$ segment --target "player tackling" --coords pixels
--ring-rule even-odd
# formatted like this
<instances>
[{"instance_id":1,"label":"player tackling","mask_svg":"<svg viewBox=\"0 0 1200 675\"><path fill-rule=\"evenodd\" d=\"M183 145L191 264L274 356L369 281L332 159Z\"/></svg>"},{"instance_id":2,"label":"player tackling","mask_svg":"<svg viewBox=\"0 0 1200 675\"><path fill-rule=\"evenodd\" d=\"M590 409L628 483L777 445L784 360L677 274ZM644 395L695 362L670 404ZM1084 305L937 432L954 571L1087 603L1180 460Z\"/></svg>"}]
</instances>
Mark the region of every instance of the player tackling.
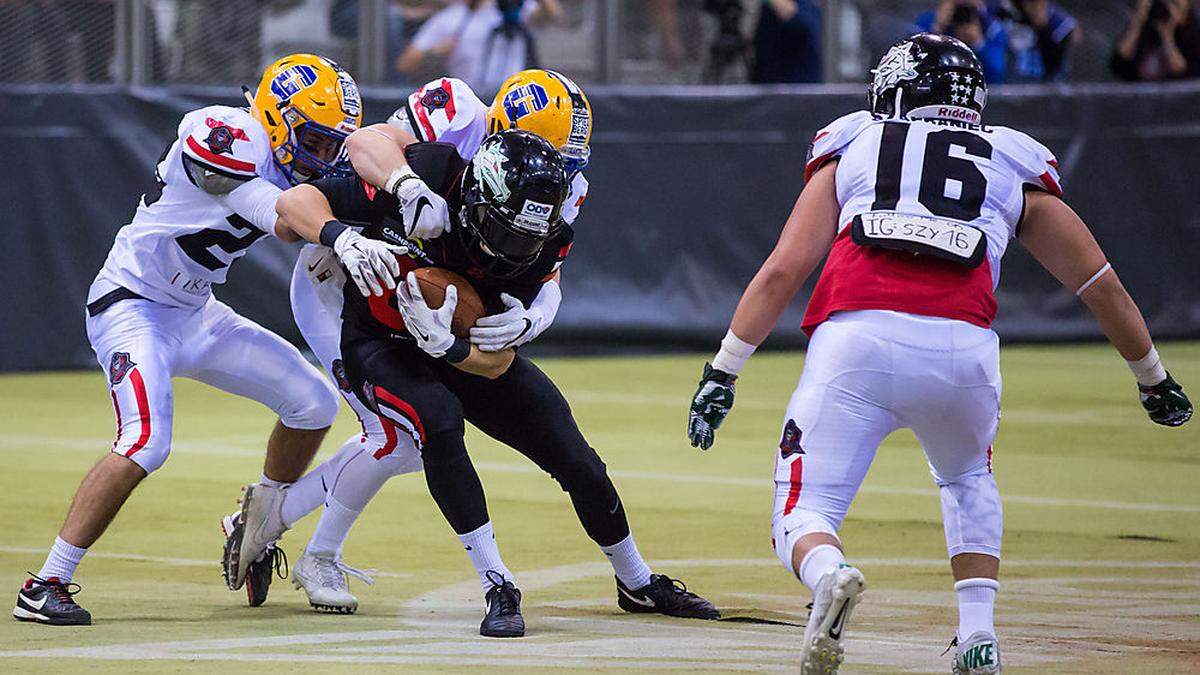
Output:
<instances>
[{"instance_id":1,"label":"player tackling","mask_svg":"<svg viewBox=\"0 0 1200 675\"><path fill-rule=\"evenodd\" d=\"M230 266L255 242L270 234L295 242L292 231L276 227L275 203L283 189L333 173L343 155L343 141L360 126L361 104L354 80L334 63L312 54L293 54L268 66L249 109L213 105L187 113L179 124L177 137L157 164L158 189L144 196L131 223L121 228L106 261L89 290L86 311L87 334L100 365L106 369L118 430L112 449L84 478L41 571L24 583L13 612L17 619L55 625L91 624L91 615L72 599L77 587L70 582L87 549L100 537L139 482L162 465L170 454L173 416L172 376L188 377L261 403L280 416L268 441L262 482L280 487L296 480L306 469L337 413L337 395L326 379L288 342L241 316L212 296L212 285L223 283ZM380 242L352 240L338 251L343 264L355 274L391 279L397 270L391 248Z\"/></svg>"},{"instance_id":2,"label":"player tackling","mask_svg":"<svg viewBox=\"0 0 1200 675\"><path fill-rule=\"evenodd\" d=\"M841 117L815 136L806 169L806 183L773 251L744 292L718 354L705 368L690 410L688 434L693 445L706 450L733 404L736 376L822 258L829 254L801 326L811 339L802 375L788 406L776 460L773 542L778 557L814 594L801 652L802 673L834 673L843 659L843 631L864 588L863 573L846 563L838 530L881 441L898 428L912 428L922 446L941 494L945 534L960 608L953 673L999 673L1000 655L993 619L1001 544L1001 501L991 469L991 446L999 420L1000 383L998 338L992 329L1001 259L1010 240L1016 239L1057 279L1084 302L1135 375L1141 403L1156 424L1182 426L1193 415L1190 401L1164 368L1141 314L1084 223L1061 198L1057 160L1045 147L1019 131L982 123L988 92L978 59L966 45L950 37L922 33L895 44L876 68L869 92L870 110Z\"/></svg>"}]
</instances>

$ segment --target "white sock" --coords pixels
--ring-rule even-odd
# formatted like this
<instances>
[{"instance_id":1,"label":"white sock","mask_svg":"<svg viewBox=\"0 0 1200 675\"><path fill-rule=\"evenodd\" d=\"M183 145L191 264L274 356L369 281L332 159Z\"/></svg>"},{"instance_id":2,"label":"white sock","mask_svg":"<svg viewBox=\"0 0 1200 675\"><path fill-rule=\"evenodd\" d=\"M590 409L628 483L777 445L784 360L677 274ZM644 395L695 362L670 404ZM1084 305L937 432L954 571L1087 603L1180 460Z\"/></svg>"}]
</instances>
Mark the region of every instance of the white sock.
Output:
<instances>
[{"instance_id":1,"label":"white sock","mask_svg":"<svg viewBox=\"0 0 1200 675\"><path fill-rule=\"evenodd\" d=\"M822 576L830 570L845 562L844 554L840 548L830 544L821 544L810 550L801 561L798 577L811 590L815 592L816 587Z\"/></svg>"},{"instance_id":2,"label":"white sock","mask_svg":"<svg viewBox=\"0 0 1200 675\"><path fill-rule=\"evenodd\" d=\"M501 558L496 542L492 525L489 521L477 529L465 534L457 535L463 545L480 579L481 587L485 593L493 586L486 576L488 571L494 571L500 573L505 580L512 581L515 585L515 578Z\"/></svg>"},{"instance_id":3,"label":"white sock","mask_svg":"<svg viewBox=\"0 0 1200 675\"><path fill-rule=\"evenodd\" d=\"M630 533L626 538L613 545L600 547L611 563L615 574L626 587L632 590L642 588L650 583L651 570L642 557Z\"/></svg>"},{"instance_id":4,"label":"white sock","mask_svg":"<svg viewBox=\"0 0 1200 675\"><path fill-rule=\"evenodd\" d=\"M77 547L67 542L60 537L57 536L44 564L37 575L43 579L57 578L64 584L70 582L77 567L87 552L86 548Z\"/></svg>"},{"instance_id":5,"label":"white sock","mask_svg":"<svg viewBox=\"0 0 1200 675\"><path fill-rule=\"evenodd\" d=\"M958 637L960 641L968 639L972 634L982 631L995 636L994 621L993 617L995 599L999 584L997 580L986 578L971 578L956 582L954 587L957 594L959 613Z\"/></svg>"},{"instance_id":6,"label":"white sock","mask_svg":"<svg viewBox=\"0 0 1200 675\"><path fill-rule=\"evenodd\" d=\"M290 528L300 519L319 508L326 500L326 496L332 489L332 478L337 467L361 447L360 436L356 435L347 440L335 454L307 473L289 487L282 508L282 516L285 524Z\"/></svg>"},{"instance_id":7,"label":"white sock","mask_svg":"<svg viewBox=\"0 0 1200 675\"><path fill-rule=\"evenodd\" d=\"M340 558L343 544L353 524L361 512L347 507L331 496L328 500L314 532L307 546L307 550L315 554L329 555Z\"/></svg>"}]
</instances>

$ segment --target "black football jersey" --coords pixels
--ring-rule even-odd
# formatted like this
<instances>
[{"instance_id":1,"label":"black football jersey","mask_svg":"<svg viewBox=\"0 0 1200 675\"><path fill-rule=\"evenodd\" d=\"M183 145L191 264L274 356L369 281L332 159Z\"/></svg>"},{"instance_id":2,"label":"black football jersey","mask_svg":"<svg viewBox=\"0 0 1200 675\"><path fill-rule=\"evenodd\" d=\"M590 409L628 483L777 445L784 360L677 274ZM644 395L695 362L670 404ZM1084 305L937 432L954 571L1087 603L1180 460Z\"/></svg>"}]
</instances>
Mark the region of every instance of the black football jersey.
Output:
<instances>
[{"instance_id":1,"label":"black football jersey","mask_svg":"<svg viewBox=\"0 0 1200 675\"><path fill-rule=\"evenodd\" d=\"M507 293L519 299L528 307L540 291L542 285L553 277L570 250L573 239L573 229L563 222L556 235L546 242L540 255L530 267L517 276L503 279L489 276L470 256L462 236L460 179L468 164L458 154L454 145L436 142L412 144L404 151L410 166L427 185L445 199L449 208L452 226L450 231L435 239L415 241L405 239L403 218L399 203L394 195L375 188L357 176L327 177L312 183L329 201L334 216L344 223L361 228L364 237L411 246L415 251L400 259L403 274L420 267L435 266L448 269L466 278L482 298L487 315L505 310L500 294ZM345 300L342 315L344 321L352 322L359 328L381 336L409 338L396 304L395 292L386 290L382 297L363 297L353 281L347 280L343 290Z\"/></svg>"}]
</instances>

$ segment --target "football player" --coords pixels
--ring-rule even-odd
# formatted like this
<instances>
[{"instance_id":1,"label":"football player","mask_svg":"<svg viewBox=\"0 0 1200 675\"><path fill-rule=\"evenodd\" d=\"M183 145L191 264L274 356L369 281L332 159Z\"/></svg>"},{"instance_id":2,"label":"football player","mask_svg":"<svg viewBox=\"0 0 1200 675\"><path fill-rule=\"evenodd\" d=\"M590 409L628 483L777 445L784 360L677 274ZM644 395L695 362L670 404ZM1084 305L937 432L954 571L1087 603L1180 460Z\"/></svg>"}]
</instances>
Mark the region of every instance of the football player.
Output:
<instances>
[{"instance_id":1,"label":"football player","mask_svg":"<svg viewBox=\"0 0 1200 675\"><path fill-rule=\"evenodd\" d=\"M301 476L337 413L337 397L327 380L286 341L238 314L212 296L211 287L224 281L229 268L252 244L270 234L295 241L290 230L278 229L274 203L284 188L334 172L347 136L359 127L361 105L353 78L331 61L309 54L294 54L268 67L248 110L214 105L186 113L178 127L178 135L157 164L158 188L142 198L132 222L119 230L112 248L87 297L86 324L89 341L106 375L118 426L113 448L84 478L43 567L21 588L13 614L18 619L50 624L89 624L91 615L73 600L75 569L139 482L165 462L171 449L173 410L172 376L188 377L264 404L280 417L267 443L263 482L282 487ZM372 277L391 277L395 263L387 244L353 239L338 249L348 269L369 269Z\"/></svg>"},{"instance_id":2,"label":"football player","mask_svg":"<svg viewBox=\"0 0 1200 675\"><path fill-rule=\"evenodd\" d=\"M525 634L518 589L496 546L482 488L464 445L464 421L524 454L557 480L570 497L582 525L613 564L620 607L631 612L652 612L684 617L718 618L717 608L670 577L653 573L636 548L621 501L601 459L581 435L565 399L545 374L511 347L490 351L449 333L457 296L452 286L441 308L428 307L412 274L393 293L366 301L345 287L341 349L349 389L382 420L395 448L413 446L420 454L431 494L463 544L479 575L487 610L479 632L488 637L513 637ZM555 276L570 247L574 231L560 219L568 181L559 153L549 142L529 132L508 129L486 139L468 165L448 143L415 143L404 148L410 169L427 185L433 186L450 207L451 231L422 243L408 243L401 200L356 178L329 178L285 192L277 206L282 220L305 239L330 244L350 229L346 223L364 223L363 236L410 248L401 265L407 270L432 265L452 270L471 280L489 312L504 311L506 295L527 306Z\"/></svg>"},{"instance_id":3,"label":"football player","mask_svg":"<svg viewBox=\"0 0 1200 675\"><path fill-rule=\"evenodd\" d=\"M691 407L688 433L692 444L706 450L733 403L736 376L822 258L826 259L801 328L812 337L798 386L789 403L776 456L773 543L780 562L814 593L801 652L802 673L835 673L842 658L841 638L865 584L861 571L847 564L837 532L881 441L898 428L912 428L923 448L942 499L945 535L958 599L959 615L953 673L997 673L1001 660L993 619L1001 545L1001 502L992 473L992 445L1001 412L998 338L990 327L998 306L994 294L1005 249L1015 238L1058 280L1085 303L1134 374L1141 403L1154 423L1178 427L1190 418L1193 406L1166 371L1139 311L1084 223L1062 199L1058 162L1048 149L1020 131L984 124L987 88L979 61L967 45L949 37L922 33L894 44L875 70L869 93L870 109L840 118L814 136L804 187L774 250L745 290L717 356L705 368Z\"/></svg>"},{"instance_id":4,"label":"football player","mask_svg":"<svg viewBox=\"0 0 1200 675\"><path fill-rule=\"evenodd\" d=\"M437 78L411 94L384 124L371 125L353 133L347 141L348 155L362 179L393 194L400 203L408 238L428 240L445 234L451 219L445 200L409 168L402 147L419 140L451 143L462 159L472 159L486 134L513 127L530 131L550 141L563 155L570 179L570 191L560 216L568 224L574 223L589 186L582 172L588 161L592 118L587 96L573 81L554 71L528 70L514 74L505 82L489 107L462 81L454 78ZM341 548L354 521L389 477L422 469L416 448L397 443L379 417L363 405L348 388L340 353L343 274L333 251L316 243L305 246L294 269L291 294L295 320L311 349L331 373L360 422L364 433L348 439L339 452L304 476L284 494L250 486L262 496L262 517L273 522L255 530L273 541L300 518L324 504L322 515L301 559L292 568L293 583L304 590L314 610L353 613L359 603L347 586L348 575L372 583L371 576L344 563ZM481 319L470 337L485 352L528 344L552 324L562 298L556 273L527 305L510 296L504 299L505 311ZM242 541L232 524L241 521L237 514L224 518L228 535L226 562L241 546L260 547L261 541ZM262 563L250 562L246 570L251 580L270 575L265 568L275 558L267 556ZM266 598L251 594L252 605Z\"/></svg>"}]
</instances>

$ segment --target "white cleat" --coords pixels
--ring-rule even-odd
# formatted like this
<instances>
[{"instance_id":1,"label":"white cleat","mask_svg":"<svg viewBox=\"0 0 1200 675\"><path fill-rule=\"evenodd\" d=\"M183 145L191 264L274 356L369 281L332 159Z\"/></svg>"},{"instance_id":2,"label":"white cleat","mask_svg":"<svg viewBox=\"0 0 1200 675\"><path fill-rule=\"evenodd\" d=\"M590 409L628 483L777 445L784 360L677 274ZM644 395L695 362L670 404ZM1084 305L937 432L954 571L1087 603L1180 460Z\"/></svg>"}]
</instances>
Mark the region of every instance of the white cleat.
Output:
<instances>
[{"instance_id":1,"label":"white cleat","mask_svg":"<svg viewBox=\"0 0 1200 675\"><path fill-rule=\"evenodd\" d=\"M293 585L298 589L304 590L313 609L317 611L347 614L356 613L358 606L358 599L348 591L348 577L353 576L372 586L374 582L372 575L376 570L360 570L347 566L340 558L330 555L317 555L306 550L291 572Z\"/></svg>"},{"instance_id":2,"label":"white cleat","mask_svg":"<svg viewBox=\"0 0 1200 675\"><path fill-rule=\"evenodd\" d=\"M845 657L841 643L846 625L865 588L865 576L856 568L844 564L824 574L814 592L813 606L807 623L801 652L800 665L802 675L834 675Z\"/></svg>"},{"instance_id":3,"label":"white cleat","mask_svg":"<svg viewBox=\"0 0 1200 675\"><path fill-rule=\"evenodd\" d=\"M244 527L237 553L236 560L229 560L236 575L229 585L234 591L243 585L249 566L261 556L268 546L277 542L287 529L282 517L282 506L286 493L286 489L259 484L252 484L243 488L243 495L241 499L241 516L240 520Z\"/></svg>"},{"instance_id":4,"label":"white cleat","mask_svg":"<svg viewBox=\"0 0 1200 675\"><path fill-rule=\"evenodd\" d=\"M993 635L983 631L977 631L966 640L962 642L955 641L956 650L952 666L952 675L993 675L1001 672L1000 652L997 638Z\"/></svg>"}]
</instances>

